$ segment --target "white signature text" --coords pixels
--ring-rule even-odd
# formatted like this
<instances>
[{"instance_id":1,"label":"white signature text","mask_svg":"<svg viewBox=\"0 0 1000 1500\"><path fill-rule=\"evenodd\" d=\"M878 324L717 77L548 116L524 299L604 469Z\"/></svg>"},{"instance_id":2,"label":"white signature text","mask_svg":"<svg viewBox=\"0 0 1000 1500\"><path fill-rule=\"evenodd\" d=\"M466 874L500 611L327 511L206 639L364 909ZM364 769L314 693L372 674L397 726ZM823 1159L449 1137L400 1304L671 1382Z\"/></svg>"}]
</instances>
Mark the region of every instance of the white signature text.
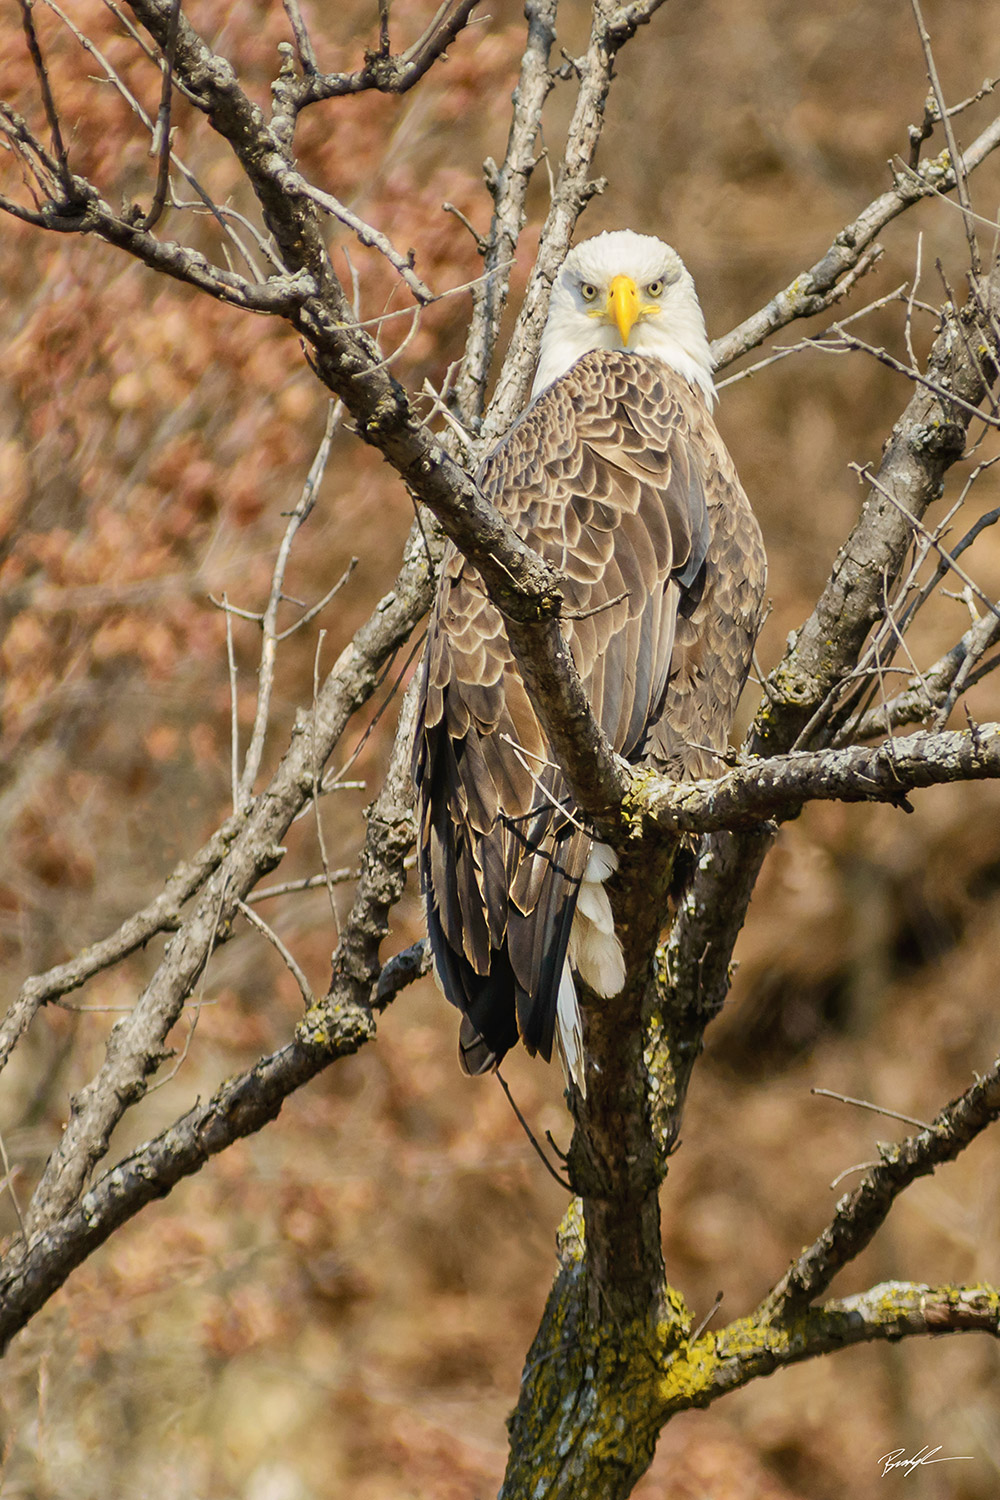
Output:
<instances>
[{"instance_id":1,"label":"white signature text","mask_svg":"<svg viewBox=\"0 0 1000 1500\"><path fill-rule=\"evenodd\" d=\"M941 1450L941 1445L932 1448L925 1445L913 1457L905 1457L905 1448L899 1448L882 1456L879 1460L883 1477L893 1470L902 1470L909 1475L919 1466L952 1461L971 1461L970 1455L957 1456L935 1457Z\"/></svg>"}]
</instances>

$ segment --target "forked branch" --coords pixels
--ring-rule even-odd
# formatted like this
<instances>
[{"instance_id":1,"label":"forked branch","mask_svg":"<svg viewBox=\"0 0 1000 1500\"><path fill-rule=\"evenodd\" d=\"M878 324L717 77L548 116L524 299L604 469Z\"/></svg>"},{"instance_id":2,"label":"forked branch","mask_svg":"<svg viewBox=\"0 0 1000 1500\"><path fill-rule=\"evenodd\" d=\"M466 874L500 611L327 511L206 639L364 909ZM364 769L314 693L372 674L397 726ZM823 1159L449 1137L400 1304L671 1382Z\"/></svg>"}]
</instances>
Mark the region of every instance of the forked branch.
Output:
<instances>
[{"instance_id":1,"label":"forked branch","mask_svg":"<svg viewBox=\"0 0 1000 1500\"><path fill-rule=\"evenodd\" d=\"M886 1218L898 1196L911 1182L958 1156L987 1126L1000 1117L1000 1058L989 1070L936 1116L930 1127L894 1145L879 1145L879 1164L868 1171L853 1192L840 1200L832 1222L811 1246L804 1250L756 1311L755 1318L760 1324L786 1321L822 1294L838 1272L865 1248Z\"/></svg>"}]
</instances>

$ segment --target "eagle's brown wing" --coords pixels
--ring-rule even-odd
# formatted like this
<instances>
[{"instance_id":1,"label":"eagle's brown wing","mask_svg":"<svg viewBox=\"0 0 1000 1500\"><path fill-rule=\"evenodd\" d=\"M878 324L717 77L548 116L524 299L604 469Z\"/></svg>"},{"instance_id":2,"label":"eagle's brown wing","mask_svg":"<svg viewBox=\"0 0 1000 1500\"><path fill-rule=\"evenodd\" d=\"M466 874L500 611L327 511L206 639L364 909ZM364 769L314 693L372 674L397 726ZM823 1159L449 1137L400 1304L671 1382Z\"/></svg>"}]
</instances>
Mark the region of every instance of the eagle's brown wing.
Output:
<instances>
[{"instance_id":1,"label":"eagle's brown wing","mask_svg":"<svg viewBox=\"0 0 1000 1500\"><path fill-rule=\"evenodd\" d=\"M449 549L430 626L414 760L418 797L419 864L437 973L446 995L463 1013L464 1066L475 1072L498 1060L521 1036L530 1052L551 1053L557 996L579 885L591 848L513 661L501 618L476 572L455 549ZM703 453L692 437L699 423L711 424L702 401L683 380L660 363L613 351L587 355L540 396L487 458L477 478L485 495L567 580L563 630L598 720L619 753L638 760L667 697L677 613L697 607L710 539Z\"/></svg>"},{"instance_id":2,"label":"eagle's brown wing","mask_svg":"<svg viewBox=\"0 0 1000 1500\"><path fill-rule=\"evenodd\" d=\"M700 596L678 619L674 639L669 690L662 714L648 736L643 762L677 779L714 778L725 768L722 760L738 703L749 670L754 642L760 627L766 577L766 559L760 530L729 455L708 413L692 423L689 435L691 461L703 476L711 535Z\"/></svg>"}]
</instances>

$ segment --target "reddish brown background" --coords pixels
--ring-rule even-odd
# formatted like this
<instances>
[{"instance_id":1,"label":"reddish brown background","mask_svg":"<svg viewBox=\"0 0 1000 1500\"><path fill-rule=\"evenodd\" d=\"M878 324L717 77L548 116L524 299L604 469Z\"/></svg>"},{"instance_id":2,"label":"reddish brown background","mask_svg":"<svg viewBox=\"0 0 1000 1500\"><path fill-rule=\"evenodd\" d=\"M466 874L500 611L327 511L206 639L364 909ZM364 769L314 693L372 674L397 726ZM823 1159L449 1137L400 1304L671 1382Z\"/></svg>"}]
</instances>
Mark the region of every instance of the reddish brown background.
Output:
<instances>
[{"instance_id":1,"label":"reddish brown background","mask_svg":"<svg viewBox=\"0 0 1000 1500\"><path fill-rule=\"evenodd\" d=\"M462 1500L495 1492L505 1461L504 1421L551 1276L562 1195L537 1164L496 1085L458 1076L454 1017L428 981L395 1003L374 1044L293 1099L275 1124L141 1216L83 1268L10 1350L1 1394L5 1498ZM0 784L0 942L8 986L112 929L216 823L228 798L229 700L224 624L208 595L260 609L278 539L323 427L324 398L289 333L164 282L102 245L44 236L1 222L0 547L4 665ZM995 1056L1000 909L1000 792L975 785L920 794L915 817L884 809L817 807L784 830L755 897L732 997L699 1069L663 1203L668 1272L700 1317L722 1288L724 1318L747 1311L832 1211L831 1179L903 1128L809 1094L821 1084L927 1118ZM812 262L889 179L886 162L921 115L927 79L908 5L884 0L668 4L622 59L599 161L611 187L587 212L585 231L626 224L674 242L696 276L712 334L724 332ZM1000 1485L997 1352L984 1338L855 1350L772 1378L668 1428L642 1500L995 1497ZM476 274L473 241L439 206L448 198L486 227L481 158L501 155L523 24L513 0L496 0L430 80L404 100L365 97L315 108L301 125L302 168L417 254L417 270L438 290ZM766 531L773 607L758 650L766 668L809 607L860 502L849 462L875 459L910 386L870 360L803 353L723 392L720 422ZM344 433L287 582L290 595L317 598L356 553L358 571L322 619L326 667L392 578L412 508L386 464ZM301 1008L297 989L259 937L244 931L213 959L194 1041L176 1077L148 1098L113 1143L119 1154L287 1036ZM999 1135L905 1195L876 1244L834 1289L845 1294L885 1278L997 1280ZM114 1014L49 1009L5 1078L0 1123L22 1197L58 1137L68 1094L90 1076ZM116 203L124 191L148 200L153 164L126 108L52 16L37 10L74 161ZM930 202L885 233L886 259L853 300L878 297L912 275L921 232L924 297L940 300L935 257L961 294L966 253L956 211ZM948 98L964 98L1000 67L996 16L977 0L939 0L926 10ZM279 5L199 3L187 11L264 103L286 24ZM337 793L322 808L332 863L350 863L385 756L391 712L362 748L353 771L370 789ZM336 934L327 897L319 893L271 904L266 912L320 989ZM460 352L468 306L460 296L431 310L398 369L412 392ZM307 6L325 67L354 67L375 37L374 5ZM182 106L177 147L217 200L252 209L231 157ZM509 1078L536 1130L568 1135L558 1072L517 1057ZM316 632L291 641L280 659L272 762L296 705L310 702ZM153 110L157 79L93 0L71 11ZM3 90L37 118L18 20L12 6L0 20ZM914 654L928 663L964 629L964 605L943 598L914 633ZM82 992L82 1006L127 1006L158 956L151 951ZM881 1479L879 1455L926 1444L973 1460ZM381 311L393 282L375 256L353 247L366 316ZM251 625L236 627L243 737L252 717L256 640ZM292 829L287 875L319 869L313 821ZM977 548L976 578L997 596L1000 544L989 532ZM409 0L393 7L394 40L412 40L431 7ZM539 170L517 272L522 285L547 189ZM570 99L565 85L550 104L545 142L557 157ZM865 324L871 339L903 350L898 308ZM389 952L420 931L413 891L400 908ZM992 165L973 184L977 208L994 213L1000 176ZM214 247L206 222L176 215L163 230ZM564 45L583 45L585 6L566 5ZM991 116L989 99L956 123L966 144ZM970 698L979 718L1000 714L997 689L988 683ZM971 495L969 520L998 501L990 473Z\"/></svg>"}]
</instances>

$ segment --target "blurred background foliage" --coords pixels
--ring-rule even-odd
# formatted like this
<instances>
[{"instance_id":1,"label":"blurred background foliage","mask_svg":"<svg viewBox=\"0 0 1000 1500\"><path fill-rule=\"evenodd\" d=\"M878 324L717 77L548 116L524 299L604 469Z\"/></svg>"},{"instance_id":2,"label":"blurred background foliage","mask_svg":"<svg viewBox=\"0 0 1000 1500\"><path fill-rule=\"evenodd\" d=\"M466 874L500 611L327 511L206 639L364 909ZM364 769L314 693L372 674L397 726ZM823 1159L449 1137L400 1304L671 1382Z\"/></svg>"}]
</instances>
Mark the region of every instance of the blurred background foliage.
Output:
<instances>
[{"instance_id":1,"label":"blurred background foliage","mask_svg":"<svg viewBox=\"0 0 1000 1500\"><path fill-rule=\"evenodd\" d=\"M554 1268L553 1235L564 1201L531 1152L496 1084L458 1076L454 1016L428 980L399 997L371 1045L292 1099L274 1126L234 1149L114 1236L13 1344L0 1397L4 1496L48 1500L314 1500L452 1500L495 1493L505 1460L504 1422ZM43 235L6 219L0 227L0 634L2 641L0 944L8 989L115 927L215 826L229 804L230 694L224 617L211 598L263 609L276 548L321 436L327 403L292 333L162 280L101 244ZM997 1052L996 956L1000 949L1000 787L972 784L920 794L913 818L887 808L816 806L784 830L765 870L742 941L732 999L710 1034L663 1199L667 1270L700 1318L721 1288L725 1318L747 1310L830 1215L832 1178L905 1128L809 1094L820 1084L927 1119ZM675 243L695 275L713 336L724 332L821 255L836 232L890 182L886 164L924 113L925 67L906 0L710 0L666 6L621 58L598 163L610 187L587 211L580 233L627 224ZM983 1339L858 1348L776 1376L667 1428L641 1498L995 1497L1000 1481L997 1349ZM308 110L296 141L303 170L407 248L436 291L477 273L474 240L440 205L448 199L485 229L482 158L501 155L524 26L515 0L495 0L420 87L402 99L365 95ZM765 671L811 606L862 495L848 464L875 460L911 387L870 358L803 352L723 391L720 424L766 532L773 606L757 651ZM358 569L319 621L281 647L269 765L313 684L391 583L413 511L401 484L376 454L342 430L285 592L311 603L357 555ZM177 1028L178 1071L133 1112L114 1144L119 1155L288 1036L302 1005L295 985L261 937L245 928L212 959L199 1011ZM43 1013L6 1074L0 1125L22 1199L58 1138L70 1094L92 1074L117 1008L128 1006L157 957L151 950ZM834 1288L844 1294L889 1277L997 1281L999 1135L907 1193L875 1244ZM35 7L75 167L112 201L151 196L146 134L64 25ZM884 259L853 296L852 308L913 277L920 234L925 300L942 300L935 260L962 297L966 246L955 208L929 201L887 230ZM287 21L276 2L196 0L185 11L265 107ZM927 17L948 98L963 99L1000 70L996 16L977 0L928 0ZM367 734L377 703L341 746L353 782L321 805L331 864L351 865L391 740L393 709ZM412 393L440 380L462 349L467 303L458 295L429 309L394 369ZM337 924L324 890L262 907L321 991ZM252 213L236 163L193 111L179 102L175 148L216 201ZM377 34L372 0L309 6L305 11L325 69L353 68ZM98 0L72 0L71 15L154 114L159 77ZM568 1138L559 1072L516 1056L508 1077L535 1130ZM30 67L13 4L0 17L3 93L38 118ZM927 665L965 628L965 605L943 597L913 631L914 656ZM356 269L363 316L378 315L397 293L381 259L335 233ZM936 1444L975 1460L880 1478L880 1454ZM258 632L237 620L238 716L244 737L252 720ZM292 828L281 880L320 869L313 815ZM522 286L548 196L545 166L535 176L514 288ZM160 228L219 255L214 222L185 211ZM415 38L431 14L423 0L396 0L393 46ZM904 352L899 305L868 318L863 336ZM988 531L976 547L976 578L1000 593L1000 538ZM572 95L563 84L548 105L544 141L556 161ZM975 206L991 216L1000 197L1000 170L990 162L972 183ZM411 888L386 952L419 936L422 919ZM588 6L564 0L562 45L583 46ZM997 684L989 679L968 698L977 718L1000 717ZM956 121L965 145L992 115L989 98ZM969 520L999 501L990 472L969 496ZM934 320L918 316L913 337L925 352ZM8 1194L2 1228L17 1228Z\"/></svg>"}]
</instances>

